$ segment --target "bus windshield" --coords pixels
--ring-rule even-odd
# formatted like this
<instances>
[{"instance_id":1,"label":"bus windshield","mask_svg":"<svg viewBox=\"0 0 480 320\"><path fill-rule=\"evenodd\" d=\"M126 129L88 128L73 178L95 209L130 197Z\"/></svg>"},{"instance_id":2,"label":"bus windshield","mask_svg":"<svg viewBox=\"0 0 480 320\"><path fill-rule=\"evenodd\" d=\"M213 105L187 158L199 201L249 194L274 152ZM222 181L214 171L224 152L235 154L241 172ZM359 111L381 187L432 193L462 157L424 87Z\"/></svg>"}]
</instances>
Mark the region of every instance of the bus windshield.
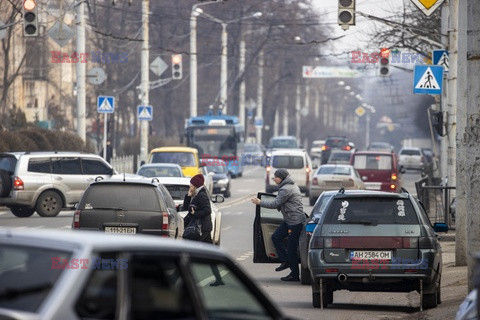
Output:
<instances>
[{"instance_id":1,"label":"bus windshield","mask_svg":"<svg viewBox=\"0 0 480 320\"><path fill-rule=\"evenodd\" d=\"M236 156L236 141L234 128L230 127L213 127L209 126L207 127L192 127L190 132L191 146L198 149L200 156L209 155L218 157L227 156Z\"/></svg>"}]
</instances>

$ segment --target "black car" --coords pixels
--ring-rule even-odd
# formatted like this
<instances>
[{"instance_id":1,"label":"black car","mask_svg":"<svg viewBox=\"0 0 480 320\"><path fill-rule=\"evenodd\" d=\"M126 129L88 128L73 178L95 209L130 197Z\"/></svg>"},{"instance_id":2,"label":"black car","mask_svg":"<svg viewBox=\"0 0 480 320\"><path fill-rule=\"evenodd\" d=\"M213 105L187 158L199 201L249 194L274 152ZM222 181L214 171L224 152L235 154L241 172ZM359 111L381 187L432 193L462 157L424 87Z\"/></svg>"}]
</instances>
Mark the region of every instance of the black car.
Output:
<instances>
[{"instance_id":1,"label":"black car","mask_svg":"<svg viewBox=\"0 0 480 320\"><path fill-rule=\"evenodd\" d=\"M101 180L91 183L84 193L74 213L72 229L77 229L101 231L107 233L133 234L142 233L150 234L173 238L182 237L184 228L183 219L177 210L174 202L169 192L157 179L111 180Z\"/></svg>"},{"instance_id":2,"label":"black car","mask_svg":"<svg viewBox=\"0 0 480 320\"><path fill-rule=\"evenodd\" d=\"M325 164L327 163L329 158L332 151L333 150L342 150L351 151L353 148L353 144L349 142L347 138L343 136L330 136L325 140L325 144L322 147L321 160L321 164Z\"/></svg>"},{"instance_id":3,"label":"black car","mask_svg":"<svg viewBox=\"0 0 480 320\"><path fill-rule=\"evenodd\" d=\"M227 198L231 196L231 176L227 169L227 164L222 160L212 158L210 162L207 158L204 163L206 164L205 167L208 173L213 172L213 194L223 194Z\"/></svg>"}]
</instances>

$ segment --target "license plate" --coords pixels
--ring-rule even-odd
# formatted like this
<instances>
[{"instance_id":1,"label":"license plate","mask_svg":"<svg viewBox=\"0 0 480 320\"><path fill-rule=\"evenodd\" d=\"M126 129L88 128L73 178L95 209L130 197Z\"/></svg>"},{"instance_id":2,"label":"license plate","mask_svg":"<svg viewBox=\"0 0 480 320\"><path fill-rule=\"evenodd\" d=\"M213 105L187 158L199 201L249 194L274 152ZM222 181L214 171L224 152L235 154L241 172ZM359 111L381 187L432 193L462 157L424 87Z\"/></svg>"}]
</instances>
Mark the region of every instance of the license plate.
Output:
<instances>
[{"instance_id":1,"label":"license plate","mask_svg":"<svg viewBox=\"0 0 480 320\"><path fill-rule=\"evenodd\" d=\"M381 183L365 183L365 188L368 190L380 190L381 188Z\"/></svg>"},{"instance_id":2,"label":"license plate","mask_svg":"<svg viewBox=\"0 0 480 320\"><path fill-rule=\"evenodd\" d=\"M392 251L351 251L350 254L350 258L351 260L356 259L365 260L378 259L391 260L392 256Z\"/></svg>"},{"instance_id":3,"label":"license plate","mask_svg":"<svg viewBox=\"0 0 480 320\"><path fill-rule=\"evenodd\" d=\"M128 227L105 227L105 232L108 233L112 233L129 234L136 234L136 228Z\"/></svg>"}]
</instances>

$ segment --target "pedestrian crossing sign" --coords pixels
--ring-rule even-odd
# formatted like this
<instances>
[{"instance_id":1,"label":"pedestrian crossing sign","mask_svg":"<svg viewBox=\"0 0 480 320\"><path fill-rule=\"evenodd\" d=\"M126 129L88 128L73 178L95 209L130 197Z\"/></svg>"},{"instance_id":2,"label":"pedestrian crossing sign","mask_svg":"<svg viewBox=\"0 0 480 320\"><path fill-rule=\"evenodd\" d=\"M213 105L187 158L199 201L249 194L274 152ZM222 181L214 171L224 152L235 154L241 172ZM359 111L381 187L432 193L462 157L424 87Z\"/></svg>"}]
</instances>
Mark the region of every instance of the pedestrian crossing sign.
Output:
<instances>
[{"instance_id":1,"label":"pedestrian crossing sign","mask_svg":"<svg viewBox=\"0 0 480 320\"><path fill-rule=\"evenodd\" d=\"M97 112L102 113L113 113L114 111L115 98L112 96L98 96L97 101Z\"/></svg>"},{"instance_id":2,"label":"pedestrian crossing sign","mask_svg":"<svg viewBox=\"0 0 480 320\"><path fill-rule=\"evenodd\" d=\"M138 106L137 108L137 112L138 120L145 120L149 121L153 120L153 110L152 106Z\"/></svg>"},{"instance_id":3,"label":"pedestrian crossing sign","mask_svg":"<svg viewBox=\"0 0 480 320\"><path fill-rule=\"evenodd\" d=\"M414 70L414 77L413 86L414 84L413 92L416 94L425 94L438 95L442 94L443 74L443 67L436 65L415 65Z\"/></svg>"},{"instance_id":4,"label":"pedestrian crossing sign","mask_svg":"<svg viewBox=\"0 0 480 320\"><path fill-rule=\"evenodd\" d=\"M448 73L449 69L449 54L447 50L433 50L433 55L432 53L433 59L433 64L436 65L442 66L444 69L444 73Z\"/></svg>"}]
</instances>

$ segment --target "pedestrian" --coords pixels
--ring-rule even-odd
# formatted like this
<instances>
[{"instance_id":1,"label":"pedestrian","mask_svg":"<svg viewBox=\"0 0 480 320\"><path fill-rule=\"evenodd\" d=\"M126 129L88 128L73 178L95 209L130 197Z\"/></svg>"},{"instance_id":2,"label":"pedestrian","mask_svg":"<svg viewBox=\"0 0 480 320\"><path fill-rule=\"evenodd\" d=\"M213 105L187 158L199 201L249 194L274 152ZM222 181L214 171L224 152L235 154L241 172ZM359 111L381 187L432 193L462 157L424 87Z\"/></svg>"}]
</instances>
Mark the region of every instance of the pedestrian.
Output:
<instances>
[{"instance_id":1,"label":"pedestrian","mask_svg":"<svg viewBox=\"0 0 480 320\"><path fill-rule=\"evenodd\" d=\"M184 219L184 225L187 226L192 219L201 219L201 237L197 241L213 244L213 241L211 237L211 232L213 228L211 217L212 212L210 202L210 197L204 185L204 177L202 174L198 174L191 178L188 192L184 199L183 205L184 211L186 208L188 212ZM218 269L216 265L211 265L211 268L216 280L209 285L214 286L224 285Z\"/></svg>"},{"instance_id":2,"label":"pedestrian","mask_svg":"<svg viewBox=\"0 0 480 320\"><path fill-rule=\"evenodd\" d=\"M290 176L288 170L281 168L275 171L273 179L279 187L278 195L274 200L270 201L261 200L258 198L252 198L251 202L262 207L280 210L284 220L275 231L271 237L281 263L281 265L274 270L281 271L290 268L290 274L280 279L283 281L299 281L299 259L298 254L299 238L303 227L306 220L306 216L303 209L302 197L299 188ZM287 247L285 247L284 240L287 237Z\"/></svg>"}]
</instances>

